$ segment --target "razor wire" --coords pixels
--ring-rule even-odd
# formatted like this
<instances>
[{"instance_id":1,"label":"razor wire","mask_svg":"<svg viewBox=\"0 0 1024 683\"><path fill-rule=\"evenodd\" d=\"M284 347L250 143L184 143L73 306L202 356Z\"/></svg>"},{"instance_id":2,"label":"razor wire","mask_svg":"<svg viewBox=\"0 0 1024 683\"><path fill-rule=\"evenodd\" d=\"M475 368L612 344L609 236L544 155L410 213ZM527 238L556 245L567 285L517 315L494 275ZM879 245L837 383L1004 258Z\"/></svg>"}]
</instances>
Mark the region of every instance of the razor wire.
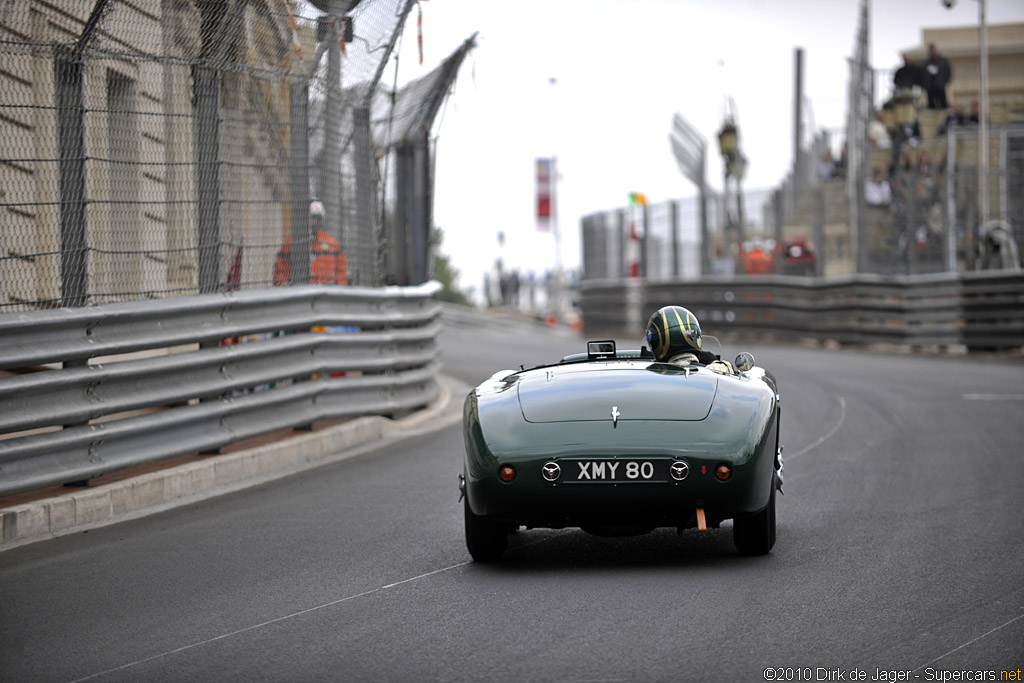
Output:
<instances>
[{"instance_id":1,"label":"razor wire","mask_svg":"<svg viewBox=\"0 0 1024 683\"><path fill-rule=\"evenodd\" d=\"M305 270L290 271L289 284L317 282L316 249L336 241L343 275L330 281L373 286L382 282L375 246L380 233L380 145L370 121L372 98L413 0L341 0L332 16L296 0L95 0L91 2L8 0L0 6L0 241L0 313L273 286L283 279L274 275L300 261L290 255L309 253ZM310 226L309 203L316 198L326 206L323 226Z\"/></svg>"}]
</instances>

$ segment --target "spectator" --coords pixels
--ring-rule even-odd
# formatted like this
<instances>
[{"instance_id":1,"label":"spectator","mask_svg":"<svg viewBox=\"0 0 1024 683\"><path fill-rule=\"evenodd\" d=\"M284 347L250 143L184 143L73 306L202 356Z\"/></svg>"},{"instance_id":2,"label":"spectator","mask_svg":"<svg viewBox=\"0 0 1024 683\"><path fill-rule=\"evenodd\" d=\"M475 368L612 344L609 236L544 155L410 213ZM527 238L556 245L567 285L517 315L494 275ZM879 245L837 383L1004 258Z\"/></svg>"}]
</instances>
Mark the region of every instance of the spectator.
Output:
<instances>
[{"instance_id":1,"label":"spectator","mask_svg":"<svg viewBox=\"0 0 1024 683\"><path fill-rule=\"evenodd\" d=\"M325 210L322 202L314 200L310 205L309 213L312 236L310 270L311 282L315 284L347 284L347 256L341 252L339 241L323 230L323 222L325 215ZM291 252L292 244L290 236L284 242L276 257L273 279L276 286L292 285L291 268Z\"/></svg>"},{"instance_id":2,"label":"spectator","mask_svg":"<svg viewBox=\"0 0 1024 683\"><path fill-rule=\"evenodd\" d=\"M900 176L904 175L908 176L913 169L913 165L910 158L906 152L900 152L897 162L893 170L893 174Z\"/></svg>"},{"instance_id":3,"label":"spectator","mask_svg":"<svg viewBox=\"0 0 1024 683\"><path fill-rule=\"evenodd\" d=\"M939 135L944 135L949 131L965 125L965 118L963 114L961 105L958 103L953 103L952 107L938 132Z\"/></svg>"},{"instance_id":4,"label":"spectator","mask_svg":"<svg viewBox=\"0 0 1024 683\"><path fill-rule=\"evenodd\" d=\"M967 119L967 125L978 125L980 122L980 110L978 102L974 101L971 106L971 111Z\"/></svg>"},{"instance_id":5,"label":"spectator","mask_svg":"<svg viewBox=\"0 0 1024 683\"><path fill-rule=\"evenodd\" d=\"M869 122L868 136L874 147L881 149L887 149L891 148L891 140L888 132L882 120L882 113L877 111L875 120Z\"/></svg>"},{"instance_id":6,"label":"spectator","mask_svg":"<svg viewBox=\"0 0 1024 683\"><path fill-rule=\"evenodd\" d=\"M847 162L847 146L845 141L841 149L840 157L835 162L833 170L833 176L839 178L846 178Z\"/></svg>"},{"instance_id":7,"label":"spectator","mask_svg":"<svg viewBox=\"0 0 1024 683\"><path fill-rule=\"evenodd\" d=\"M875 166L872 170L872 177L865 182L865 201L869 206L878 207L888 207L891 201L891 188L888 181L882 174L882 169Z\"/></svg>"},{"instance_id":8,"label":"spectator","mask_svg":"<svg viewBox=\"0 0 1024 683\"><path fill-rule=\"evenodd\" d=\"M934 168L927 151L922 149L918 157L917 166L917 175L922 176L929 177L933 174Z\"/></svg>"},{"instance_id":9,"label":"spectator","mask_svg":"<svg viewBox=\"0 0 1024 683\"><path fill-rule=\"evenodd\" d=\"M904 63L894 74L894 84L897 89L913 89L915 86L923 89L926 85L926 71L919 65L914 62L906 52L902 56Z\"/></svg>"},{"instance_id":10,"label":"spectator","mask_svg":"<svg viewBox=\"0 0 1024 683\"><path fill-rule=\"evenodd\" d=\"M928 44L929 56L924 65L925 75L925 87L928 97L928 108L945 110L947 105L946 87L951 80L951 70L948 60L939 54L934 44Z\"/></svg>"},{"instance_id":11,"label":"spectator","mask_svg":"<svg viewBox=\"0 0 1024 683\"><path fill-rule=\"evenodd\" d=\"M819 179L824 181L829 179L832 177L834 170L834 165L830 150L827 150L818 164L817 174Z\"/></svg>"}]
</instances>

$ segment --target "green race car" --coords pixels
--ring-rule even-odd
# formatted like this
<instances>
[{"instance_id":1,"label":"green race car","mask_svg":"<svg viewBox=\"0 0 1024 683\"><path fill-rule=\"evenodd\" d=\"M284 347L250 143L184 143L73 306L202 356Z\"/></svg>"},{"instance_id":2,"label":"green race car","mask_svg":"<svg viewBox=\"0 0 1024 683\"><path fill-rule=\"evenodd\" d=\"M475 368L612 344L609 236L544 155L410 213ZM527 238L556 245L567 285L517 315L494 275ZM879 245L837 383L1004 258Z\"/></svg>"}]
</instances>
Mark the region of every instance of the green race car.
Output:
<instances>
[{"instance_id":1,"label":"green race car","mask_svg":"<svg viewBox=\"0 0 1024 683\"><path fill-rule=\"evenodd\" d=\"M775 377L743 352L732 364L702 350L703 363L694 355L675 362L659 362L649 350L617 350L614 341L591 341L586 353L571 355L554 364L526 370L497 372L468 395L464 407L465 460L459 479L464 500L465 534L469 552L475 561L494 561L506 550L509 533L517 529L578 527L597 536L643 534L657 527L708 528L732 518L735 545L742 554L767 554L776 542L775 494L782 486L779 395Z\"/></svg>"}]
</instances>

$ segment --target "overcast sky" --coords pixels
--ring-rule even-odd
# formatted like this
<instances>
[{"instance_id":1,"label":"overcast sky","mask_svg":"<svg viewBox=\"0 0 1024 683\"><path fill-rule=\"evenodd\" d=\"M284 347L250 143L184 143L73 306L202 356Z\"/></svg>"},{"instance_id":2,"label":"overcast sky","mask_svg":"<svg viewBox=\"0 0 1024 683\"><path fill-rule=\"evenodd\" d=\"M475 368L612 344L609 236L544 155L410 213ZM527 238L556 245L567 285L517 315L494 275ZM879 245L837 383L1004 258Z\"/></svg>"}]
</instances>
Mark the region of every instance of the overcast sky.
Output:
<instances>
[{"instance_id":1,"label":"overcast sky","mask_svg":"<svg viewBox=\"0 0 1024 683\"><path fill-rule=\"evenodd\" d=\"M560 174L558 205L566 268L580 264L579 217L626 204L629 191L644 192L652 203L696 194L692 186L679 172L667 142L673 113L679 112L710 141L708 174L713 187L721 188L722 167L715 136L723 121L725 95L735 100L743 150L750 161L744 186L752 189L777 187L792 163L794 50L799 46L804 52L804 90L810 104L805 121L841 133L845 121L848 60L853 54L859 4L858 0L431 0L422 2L424 65L417 64L415 7L411 13L399 58L401 82L427 73L472 33L479 32L478 45L462 67L452 96L438 118L435 223L445 231L444 249L462 274L460 285L479 289L482 273L499 256L498 230L507 234L502 256L509 267L542 272L554 265L553 238L535 228L533 170L536 157L557 155ZM899 51L921 44L921 28L978 25L978 1L960 0L947 10L940 0L874 0L871 9L871 58L875 68L892 69L899 65ZM1024 22L1024 1L987 0L989 24Z\"/></svg>"}]
</instances>

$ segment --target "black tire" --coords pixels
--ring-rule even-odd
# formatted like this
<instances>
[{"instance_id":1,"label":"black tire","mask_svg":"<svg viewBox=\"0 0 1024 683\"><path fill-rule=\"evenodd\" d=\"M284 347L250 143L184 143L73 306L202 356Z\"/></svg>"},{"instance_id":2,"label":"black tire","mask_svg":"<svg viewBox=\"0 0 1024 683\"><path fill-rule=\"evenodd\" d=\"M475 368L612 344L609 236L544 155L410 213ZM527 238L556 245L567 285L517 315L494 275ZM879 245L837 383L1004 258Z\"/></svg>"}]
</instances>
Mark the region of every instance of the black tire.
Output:
<instances>
[{"instance_id":1,"label":"black tire","mask_svg":"<svg viewBox=\"0 0 1024 683\"><path fill-rule=\"evenodd\" d=\"M773 479L771 492L768 504L765 509L752 515L735 518L733 532L735 546L742 555L765 555L771 551L776 540L775 483Z\"/></svg>"},{"instance_id":2,"label":"black tire","mask_svg":"<svg viewBox=\"0 0 1024 683\"><path fill-rule=\"evenodd\" d=\"M464 502L465 533L467 549L475 562L492 562L500 559L507 547L509 528L509 524L496 522L476 515L472 512L467 497Z\"/></svg>"}]
</instances>

